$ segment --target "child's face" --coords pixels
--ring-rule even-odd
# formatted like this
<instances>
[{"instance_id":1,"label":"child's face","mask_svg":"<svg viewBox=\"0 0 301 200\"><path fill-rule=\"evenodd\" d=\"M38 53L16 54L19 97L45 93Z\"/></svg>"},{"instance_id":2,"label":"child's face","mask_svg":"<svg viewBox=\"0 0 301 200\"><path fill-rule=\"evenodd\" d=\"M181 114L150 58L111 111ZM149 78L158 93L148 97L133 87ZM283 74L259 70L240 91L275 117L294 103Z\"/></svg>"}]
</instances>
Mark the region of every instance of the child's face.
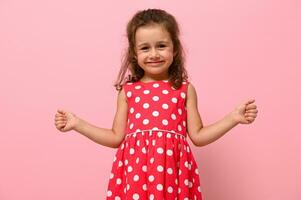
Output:
<instances>
[{"instance_id":1,"label":"child's face","mask_svg":"<svg viewBox=\"0 0 301 200\"><path fill-rule=\"evenodd\" d=\"M156 24L151 24L153 25L144 26L137 29L135 37L135 46L136 58L140 67L144 70L144 74L149 77L167 79L168 77L168 67L172 64L173 60L174 53L173 48L173 44L169 34L162 25Z\"/></svg>"}]
</instances>

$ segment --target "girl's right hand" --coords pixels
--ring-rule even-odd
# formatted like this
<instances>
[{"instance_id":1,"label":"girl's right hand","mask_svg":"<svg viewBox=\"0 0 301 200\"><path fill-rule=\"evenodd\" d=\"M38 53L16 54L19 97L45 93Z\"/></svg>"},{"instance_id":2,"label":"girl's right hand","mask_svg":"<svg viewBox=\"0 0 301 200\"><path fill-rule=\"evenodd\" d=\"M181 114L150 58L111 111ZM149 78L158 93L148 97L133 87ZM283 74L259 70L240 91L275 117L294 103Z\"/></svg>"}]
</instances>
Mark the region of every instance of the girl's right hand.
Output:
<instances>
[{"instance_id":1,"label":"girl's right hand","mask_svg":"<svg viewBox=\"0 0 301 200\"><path fill-rule=\"evenodd\" d=\"M56 128L62 132L66 132L74 129L74 128L78 121L78 119L75 114L62 110L59 109L55 115L55 124Z\"/></svg>"}]
</instances>

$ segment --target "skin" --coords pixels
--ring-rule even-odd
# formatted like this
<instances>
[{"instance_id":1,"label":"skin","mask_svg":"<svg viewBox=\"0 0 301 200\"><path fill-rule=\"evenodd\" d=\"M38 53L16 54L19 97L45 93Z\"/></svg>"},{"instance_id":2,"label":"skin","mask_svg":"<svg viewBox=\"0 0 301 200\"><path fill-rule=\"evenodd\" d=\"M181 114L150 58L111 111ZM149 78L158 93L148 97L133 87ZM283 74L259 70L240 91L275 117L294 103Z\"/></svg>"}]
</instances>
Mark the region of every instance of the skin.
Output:
<instances>
[{"instance_id":1,"label":"skin","mask_svg":"<svg viewBox=\"0 0 301 200\"><path fill-rule=\"evenodd\" d=\"M186 104L187 112L187 131L190 138L195 146L204 146L217 140L234 127L239 124L250 124L254 122L258 112L254 99L250 99L240 103L233 110L218 121L208 126L203 126L202 120L198 110L197 101L197 94L194 86L190 83L188 87ZM139 66L145 71L145 76L140 80L143 82L168 79L168 69L173 60L174 53L172 41L167 31L161 26L156 24L140 27L136 32L135 42L136 40L135 51ZM97 127L80 118L73 113L62 109L58 109L55 115L55 125L58 130L62 132L66 132L72 130L76 131L87 137L97 143L102 145L114 148L118 148L125 136L125 131L127 120L127 103L124 88L118 93L117 100L117 109L111 129Z\"/></svg>"}]
</instances>

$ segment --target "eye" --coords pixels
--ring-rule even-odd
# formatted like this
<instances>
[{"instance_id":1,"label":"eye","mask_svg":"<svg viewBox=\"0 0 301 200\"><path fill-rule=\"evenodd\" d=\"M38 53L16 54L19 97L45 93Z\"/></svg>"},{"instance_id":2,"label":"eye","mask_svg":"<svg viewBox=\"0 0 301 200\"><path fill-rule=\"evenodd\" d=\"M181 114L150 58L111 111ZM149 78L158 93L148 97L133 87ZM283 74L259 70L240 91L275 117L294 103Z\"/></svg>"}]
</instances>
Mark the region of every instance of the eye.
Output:
<instances>
[{"instance_id":1,"label":"eye","mask_svg":"<svg viewBox=\"0 0 301 200\"><path fill-rule=\"evenodd\" d=\"M142 47L141 50L147 50L149 48L147 47Z\"/></svg>"},{"instance_id":2,"label":"eye","mask_svg":"<svg viewBox=\"0 0 301 200\"><path fill-rule=\"evenodd\" d=\"M163 44L161 44L160 43L159 48L163 48L167 46Z\"/></svg>"}]
</instances>

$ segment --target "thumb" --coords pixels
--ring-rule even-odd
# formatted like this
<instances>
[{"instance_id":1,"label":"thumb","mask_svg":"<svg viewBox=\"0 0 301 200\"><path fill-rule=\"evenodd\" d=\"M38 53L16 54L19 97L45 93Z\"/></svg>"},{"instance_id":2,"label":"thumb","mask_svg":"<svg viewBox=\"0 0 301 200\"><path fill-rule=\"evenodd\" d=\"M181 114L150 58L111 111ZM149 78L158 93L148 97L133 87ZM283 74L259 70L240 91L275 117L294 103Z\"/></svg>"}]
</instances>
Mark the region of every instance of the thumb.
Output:
<instances>
[{"instance_id":1,"label":"thumb","mask_svg":"<svg viewBox=\"0 0 301 200\"><path fill-rule=\"evenodd\" d=\"M62 114L66 114L66 111L62 109L58 109L57 111Z\"/></svg>"},{"instance_id":2,"label":"thumb","mask_svg":"<svg viewBox=\"0 0 301 200\"><path fill-rule=\"evenodd\" d=\"M256 99L249 99L246 103L246 105L250 104L256 101L254 100Z\"/></svg>"}]
</instances>

